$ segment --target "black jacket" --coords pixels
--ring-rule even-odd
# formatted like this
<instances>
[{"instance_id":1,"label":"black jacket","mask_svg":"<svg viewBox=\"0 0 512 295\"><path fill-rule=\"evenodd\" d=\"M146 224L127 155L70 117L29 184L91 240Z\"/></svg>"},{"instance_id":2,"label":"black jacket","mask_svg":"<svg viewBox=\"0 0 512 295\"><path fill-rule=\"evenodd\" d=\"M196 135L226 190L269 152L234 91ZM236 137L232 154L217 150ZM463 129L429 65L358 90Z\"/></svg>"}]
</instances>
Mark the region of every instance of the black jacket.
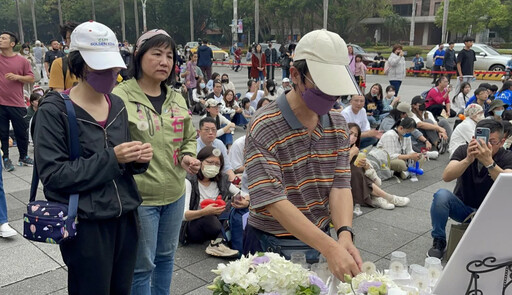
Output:
<instances>
[{"instance_id":1,"label":"black jacket","mask_svg":"<svg viewBox=\"0 0 512 295\"><path fill-rule=\"evenodd\" d=\"M277 50L274 48L267 48L264 53L265 53L266 61L267 65L268 64L272 63L273 64L277 62Z\"/></svg>"},{"instance_id":2,"label":"black jacket","mask_svg":"<svg viewBox=\"0 0 512 295\"><path fill-rule=\"evenodd\" d=\"M35 160L38 174L43 184L46 199L67 204L71 193L79 193L79 200L78 217L85 219L103 219L116 217L135 209L141 204L141 198L132 175L146 172L148 164L131 163L127 164L119 164L115 155L113 147L122 143L130 141L128 125L128 115L122 99L110 93L111 107L105 129L83 109L75 105L80 145L80 159L73 161L69 161L69 128L65 104L63 98L57 92L51 92L45 96L36 113L34 137L35 149Z\"/></svg>"}]
</instances>

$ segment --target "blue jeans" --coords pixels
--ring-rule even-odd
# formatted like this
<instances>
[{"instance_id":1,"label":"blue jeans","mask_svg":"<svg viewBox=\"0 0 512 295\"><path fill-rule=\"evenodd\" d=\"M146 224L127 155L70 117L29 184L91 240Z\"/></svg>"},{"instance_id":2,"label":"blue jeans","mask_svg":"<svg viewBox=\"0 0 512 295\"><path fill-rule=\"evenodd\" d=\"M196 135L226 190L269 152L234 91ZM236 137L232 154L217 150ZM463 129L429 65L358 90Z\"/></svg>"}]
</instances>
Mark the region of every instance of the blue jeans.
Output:
<instances>
[{"instance_id":1,"label":"blue jeans","mask_svg":"<svg viewBox=\"0 0 512 295\"><path fill-rule=\"evenodd\" d=\"M445 189L439 189L434 195L434 196L430 211L432 225L433 229L431 234L433 238L438 238L446 241L446 233L445 228L449 217L458 222L462 222L470 214L476 210L476 209L466 205L456 196L452 192Z\"/></svg>"},{"instance_id":2,"label":"blue jeans","mask_svg":"<svg viewBox=\"0 0 512 295\"><path fill-rule=\"evenodd\" d=\"M282 79L290 77L289 76L289 68L282 68Z\"/></svg>"},{"instance_id":3,"label":"blue jeans","mask_svg":"<svg viewBox=\"0 0 512 295\"><path fill-rule=\"evenodd\" d=\"M394 85L395 91L395 96L397 96L401 85L402 83L402 81L398 80L390 80L389 82L393 87Z\"/></svg>"},{"instance_id":4,"label":"blue jeans","mask_svg":"<svg viewBox=\"0 0 512 295\"><path fill-rule=\"evenodd\" d=\"M7 209L6 198L5 193L3 187L3 180L2 173L3 169L2 165L3 165L2 161L0 161L0 225L4 223L8 222Z\"/></svg>"},{"instance_id":5,"label":"blue jeans","mask_svg":"<svg viewBox=\"0 0 512 295\"><path fill-rule=\"evenodd\" d=\"M141 228L131 294L144 295L166 295L170 294L170 288L173 271L174 257L178 244L180 230L184 212L185 196L182 196L180 199L173 203L163 206L140 206L138 210Z\"/></svg>"}]
</instances>

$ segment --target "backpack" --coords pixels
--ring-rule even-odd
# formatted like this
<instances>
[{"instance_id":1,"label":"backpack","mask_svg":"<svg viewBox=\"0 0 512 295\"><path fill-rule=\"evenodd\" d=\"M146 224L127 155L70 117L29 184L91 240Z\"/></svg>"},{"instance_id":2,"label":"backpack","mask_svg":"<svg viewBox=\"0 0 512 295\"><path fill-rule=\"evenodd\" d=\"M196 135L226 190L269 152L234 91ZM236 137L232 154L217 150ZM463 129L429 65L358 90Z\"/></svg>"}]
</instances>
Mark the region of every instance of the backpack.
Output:
<instances>
[{"instance_id":1,"label":"backpack","mask_svg":"<svg viewBox=\"0 0 512 295\"><path fill-rule=\"evenodd\" d=\"M388 153L384 149L380 148L373 147L367 155L367 159L375 170L378 176L382 180L387 180L393 176L393 172L390 168L390 158Z\"/></svg>"},{"instance_id":2,"label":"backpack","mask_svg":"<svg viewBox=\"0 0 512 295\"><path fill-rule=\"evenodd\" d=\"M248 208L237 209L235 208L231 208L228 221L229 229L227 234L228 240L231 244L231 248L239 251L239 253L243 253L243 237L244 233L243 224L243 215L249 212Z\"/></svg>"},{"instance_id":3,"label":"backpack","mask_svg":"<svg viewBox=\"0 0 512 295\"><path fill-rule=\"evenodd\" d=\"M431 88L421 93L420 95L424 101L425 99L426 101L426 98L428 94L431 89L436 88L434 87Z\"/></svg>"}]
</instances>

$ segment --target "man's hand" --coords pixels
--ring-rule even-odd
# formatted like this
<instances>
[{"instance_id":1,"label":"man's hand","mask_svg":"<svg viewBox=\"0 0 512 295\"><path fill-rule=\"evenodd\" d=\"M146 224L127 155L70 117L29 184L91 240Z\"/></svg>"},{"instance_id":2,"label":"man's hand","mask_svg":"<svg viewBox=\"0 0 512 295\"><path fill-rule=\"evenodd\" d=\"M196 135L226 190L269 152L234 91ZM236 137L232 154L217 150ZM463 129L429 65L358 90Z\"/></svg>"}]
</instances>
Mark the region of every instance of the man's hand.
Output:
<instances>
[{"instance_id":1,"label":"man's hand","mask_svg":"<svg viewBox=\"0 0 512 295\"><path fill-rule=\"evenodd\" d=\"M201 166L201 161L188 155L185 155L182 159L180 165L181 163L181 167L188 173L193 174L197 174Z\"/></svg>"},{"instance_id":2,"label":"man's hand","mask_svg":"<svg viewBox=\"0 0 512 295\"><path fill-rule=\"evenodd\" d=\"M475 159L479 152L478 147L479 145L475 138L473 136L473 138L468 145L467 152L466 161L471 164L472 163L473 163Z\"/></svg>"},{"instance_id":3,"label":"man's hand","mask_svg":"<svg viewBox=\"0 0 512 295\"><path fill-rule=\"evenodd\" d=\"M151 143L145 143L141 145L140 149L140 153L139 158L134 162L141 163L149 163L153 156L153 149L151 145Z\"/></svg>"},{"instance_id":4,"label":"man's hand","mask_svg":"<svg viewBox=\"0 0 512 295\"><path fill-rule=\"evenodd\" d=\"M241 209L246 208L248 207L250 203L248 198L242 197L240 199L234 198L232 202L232 207L233 207L237 209Z\"/></svg>"},{"instance_id":5,"label":"man's hand","mask_svg":"<svg viewBox=\"0 0 512 295\"><path fill-rule=\"evenodd\" d=\"M336 277L342 281L344 281L344 276L345 274L349 275L353 277L360 273L362 262L359 252L352 242L350 236L348 239L344 238L340 238L336 244L336 246L326 253L323 253L327 260L329 269Z\"/></svg>"},{"instance_id":6,"label":"man's hand","mask_svg":"<svg viewBox=\"0 0 512 295\"><path fill-rule=\"evenodd\" d=\"M7 73L6 75L5 73L5 78L8 80L15 81L19 80L19 78L20 76L13 73Z\"/></svg>"},{"instance_id":7,"label":"man's hand","mask_svg":"<svg viewBox=\"0 0 512 295\"><path fill-rule=\"evenodd\" d=\"M483 165L486 166L491 165L494 161L492 158L492 145L489 143L486 144L484 140L480 139L477 145L478 154L475 154L475 158Z\"/></svg>"}]
</instances>

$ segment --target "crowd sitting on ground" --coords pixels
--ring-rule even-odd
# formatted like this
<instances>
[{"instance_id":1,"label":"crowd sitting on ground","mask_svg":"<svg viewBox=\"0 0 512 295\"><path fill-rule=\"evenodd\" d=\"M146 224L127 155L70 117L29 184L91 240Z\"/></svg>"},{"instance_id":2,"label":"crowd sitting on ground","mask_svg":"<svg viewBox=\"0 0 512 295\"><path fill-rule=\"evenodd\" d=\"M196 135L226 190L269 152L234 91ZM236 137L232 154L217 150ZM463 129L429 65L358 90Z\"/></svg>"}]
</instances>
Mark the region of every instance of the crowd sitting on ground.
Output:
<instances>
[{"instance_id":1,"label":"crowd sitting on ground","mask_svg":"<svg viewBox=\"0 0 512 295\"><path fill-rule=\"evenodd\" d=\"M87 55L90 49L75 40L86 37L91 27L103 31L118 44L112 31L97 22L87 22L63 34L70 44L68 55L50 54L47 63L62 61L48 68L51 89L61 89L51 81L55 71L61 74L63 95L68 96L80 107L84 141L92 140L85 153L105 155L96 159L88 174L76 175L83 182L83 190L92 190L91 195L99 199L105 191L110 192L114 188L102 181L92 188L85 184L103 174L108 181L125 183L121 194L128 213L121 219L115 218L117 208L106 206L105 212L92 212L90 208L81 207L84 225L80 236L95 235L104 222L90 217L98 214L123 226L126 240L130 239L134 253L119 253L117 248L112 250L112 255L126 260L121 264L104 253L89 263L70 247L61 247L62 256L68 258L69 278L76 284L70 289L90 290L91 294L105 294L107 274L100 272L92 277L99 283L93 286L79 276L79 272L92 272L99 265L112 272L123 269L119 285L125 290L131 288L135 294L146 294L150 288L158 288L169 293L175 253L178 240L184 244L209 242L205 253L222 257L239 257L243 252L243 216L247 216L251 200L246 181L249 176L245 168L245 136L234 141L233 135L237 126L244 127L247 137L251 135L253 123L269 109L279 108L292 113L291 107L285 104L287 93L296 92L297 85L291 85L289 77L284 77L279 88L272 79L264 80L265 75L273 75L274 68L267 68L267 59L259 43L253 51L251 77L247 83L247 92L243 96L237 92L228 74L212 73L206 83L205 72L197 66L198 54L191 54L185 70L176 74L176 44L164 30L150 30L142 35L131 52L128 79L115 87L119 68L127 68L120 56L114 59L100 51ZM469 83L461 83L457 94L450 98L449 79L441 74L424 98L420 95L413 97L411 103L403 102L398 93L403 77L403 52L401 46L396 45L390 58L390 84L385 89L378 83L372 85L367 94L349 96L349 106L338 98L337 109L330 110L346 128L348 162L350 166L353 203L390 210L408 205L410 198L390 194L379 187L382 181L371 161L358 157L368 149L379 149L389 156L388 170L402 180L413 177L407 168L427 159L434 159L448 151L452 157L442 177L446 182L458 178L456 193L441 190L435 193L431 211L434 243L429 256L442 257L446 244L445 225L449 216L460 222L472 211L476 210L499 173L512 171L512 155L502 148L512 133L511 114L512 82L506 80L501 90L482 84L474 91L474 97L468 98L471 87ZM28 115L14 130L22 165L33 165L32 159L27 155L25 142L32 127L40 177L47 186L48 197L59 201L63 197L60 191L74 183L60 183L54 173L74 173L66 161L57 161L57 157L67 158L66 151L58 148L57 140L68 136L60 123L63 105L60 92L50 91L44 94L38 86L29 91ZM360 90L365 92L366 72L361 56L355 56L354 72ZM476 141L474 136L476 127L490 128L488 144ZM2 134L3 165L6 171L13 171ZM72 246L102 251L86 240L75 239ZM34 83L28 59L21 72L26 76L25 84ZM1 230L3 238L14 234L1 214ZM453 129L447 118L462 114L466 117ZM103 142L103 134L116 139L105 147L101 144L93 146L93 141ZM197 129L192 124L192 114L202 116ZM481 179L485 187L467 184L475 177ZM478 163L490 171L483 176L477 173ZM16 44L14 35L2 33L5 38ZM137 218L140 218L141 236L136 235ZM109 115L116 111L123 113L118 120ZM178 91L175 78L179 80L185 95ZM108 122L120 127L107 132ZM305 83L315 84L303 73ZM97 65L95 58L105 61L105 65ZM68 87L67 77L73 80L72 86ZM90 127L98 124L104 131ZM478 193L473 199L471 188Z\"/></svg>"}]
</instances>

